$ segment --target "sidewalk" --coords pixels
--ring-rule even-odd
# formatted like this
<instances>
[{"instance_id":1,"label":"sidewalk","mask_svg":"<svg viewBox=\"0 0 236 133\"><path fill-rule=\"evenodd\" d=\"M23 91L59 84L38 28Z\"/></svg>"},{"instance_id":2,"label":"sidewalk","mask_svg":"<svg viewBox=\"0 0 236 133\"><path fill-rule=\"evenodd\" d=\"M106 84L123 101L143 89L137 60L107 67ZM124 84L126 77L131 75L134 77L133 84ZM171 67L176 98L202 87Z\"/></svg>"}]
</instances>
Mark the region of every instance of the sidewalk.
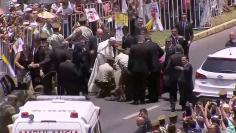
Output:
<instances>
[{"instance_id":1,"label":"sidewalk","mask_svg":"<svg viewBox=\"0 0 236 133\"><path fill-rule=\"evenodd\" d=\"M224 12L222 16L220 16L212 18L212 27L208 29L204 30L194 30L194 41L197 40L201 39L219 32L232 27L236 26L236 11L234 8L231 12L225 13ZM153 40L159 44L161 45L159 46L164 46L165 42L165 40L170 34L170 30L165 30L167 31L159 32L151 32L151 36Z\"/></svg>"}]
</instances>

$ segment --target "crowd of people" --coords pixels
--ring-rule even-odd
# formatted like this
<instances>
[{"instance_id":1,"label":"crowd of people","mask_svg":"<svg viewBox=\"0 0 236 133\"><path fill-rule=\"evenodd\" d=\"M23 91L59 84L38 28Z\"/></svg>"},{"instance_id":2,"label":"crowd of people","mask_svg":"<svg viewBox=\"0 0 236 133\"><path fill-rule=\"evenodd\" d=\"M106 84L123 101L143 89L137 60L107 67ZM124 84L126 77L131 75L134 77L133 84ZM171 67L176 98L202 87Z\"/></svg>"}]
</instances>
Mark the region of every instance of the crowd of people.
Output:
<instances>
[{"instance_id":1,"label":"crowd of people","mask_svg":"<svg viewBox=\"0 0 236 133\"><path fill-rule=\"evenodd\" d=\"M39 84L45 85L44 94L54 94L53 85L46 85L42 82L50 83L53 78L55 72L58 81L57 94L79 95L81 93L86 96L90 93L97 93L97 97L103 97L107 100L123 101L133 101L133 104L143 104L147 102L158 102L159 96L166 90L170 91L171 110L175 112L175 104L177 100L177 89L184 90L180 92L181 102L180 103L184 110L186 101L192 101L191 95L188 97L184 94L191 94L193 89L192 76L192 66L188 61L189 51L189 47L193 39L193 33L192 24L187 21L187 14L183 14L180 22L171 28L171 35L166 40L165 50L161 49L157 43L153 42L144 24L144 19L137 16L132 16L133 24L131 27L123 26L122 31L124 35L121 44L118 44L113 31L107 31L106 25L99 25L94 32L89 26L86 14L85 13L73 27L70 35L66 36L61 32L65 30L58 19L77 11L72 5L73 1L64 0L60 1L58 0L48 9L42 4L31 4L29 5L14 3L7 14L2 15L1 20L1 38L4 48L8 48L7 54L12 55L10 60L13 60L17 75L17 79L19 88L23 88L30 72L30 75L34 89ZM50 18L43 16L45 14L49 16L54 15ZM26 34L30 28L31 34ZM55 13L50 15L48 11ZM163 61L164 52L166 53Z\"/></svg>"},{"instance_id":2,"label":"crowd of people","mask_svg":"<svg viewBox=\"0 0 236 133\"><path fill-rule=\"evenodd\" d=\"M215 100L206 100L202 102L198 102L194 105L187 103L187 106L182 115L181 118L178 118L177 114L172 112L168 115L169 121L167 124L165 115L161 115L155 119L156 120L151 121L148 116L148 111L145 109L141 109L136 121L138 128L135 133L144 133L148 132L157 133L236 133L236 128L235 118L236 108L235 104L236 100L235 94L232 98L228 99L226 90L223 89L219 91L219 98Z\"/></svg>"},{"instance_id":3,"label":"crowd of people","mask_svg":"<svg viewBox=\"0 0 236 133\"><path fill-rule=\"evenodd\" d=\"M169 133L182 132L208 132L213 133L224 132L235 133L234 107L235 96L228 102L224 93L220 100L216 102L196 103L193 95L192 66L189 62L189 48L193 39L193 26L188 20L188 14L182 13L181 20L175 25L171 26L171 34L166 40L164 51L157 43L152 41L150 34L147 30L144 23L144 18L138 17L135 2L129 6L129 17L131 25L122 27L123 36L121 44L118 43L113 31L108 31L106 26L101 23L98 27L89 27L88 21L86 15L82 16L70 32L64 32L67 30L58 20L72 13L81 11L73 5L74 1L62 0L57 0L48 9L42 4L34 4L26 5L22 3L16 3L11 6L8 14L1 15L0 20L0 35L2 48L7 48L7 52L16 69L18 88L25 89L29 74L34 88L42 84L44 85L41 93L49 95L53 94L66 95L84 95L87 99L89 93L94 94L98 97L111 101L126 102L131 101L134 105L159 102L158 101L162 93L169 91L170 97L170 107L172 112L169 117L169 124L166 124L164 116L160 116L157 121L151 122L146 109L140 110L140 114L137 119L138 128L136 133L153 132ZM177 100L177 93L178 89L180 94L180 99L179 103L184 111L183 124L183 128L177 129L176 125L178 116L174 113ZM56 92L51 84L53 78L57 78L57 87ZM47 13L52 12L53 18L44 18L41 13ZM233 32L230 36L231 42L227 46L235 45L234 36ZM27 34L29 29L32 34ZM47 80L46 86L43 82ZM29 36L33 37L29 41Z\"/></svg>"}]
</instances>

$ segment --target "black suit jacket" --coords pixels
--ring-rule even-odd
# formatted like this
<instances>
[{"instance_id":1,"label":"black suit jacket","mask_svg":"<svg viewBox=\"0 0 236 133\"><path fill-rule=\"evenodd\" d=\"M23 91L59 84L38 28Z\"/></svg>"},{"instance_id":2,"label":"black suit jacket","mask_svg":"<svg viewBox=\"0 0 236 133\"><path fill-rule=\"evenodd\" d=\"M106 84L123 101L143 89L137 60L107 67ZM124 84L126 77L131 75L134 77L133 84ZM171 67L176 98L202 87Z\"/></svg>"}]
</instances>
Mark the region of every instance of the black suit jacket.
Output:
<instances>
[{"instance_id":1,"label":"black suit jacket","mask_svg":"<svg viewBox=\"0 0 236 133\"><path fill-rule=\"evenodd\" d=\"M78 88L81 84L79 82L81 77L81 73L80 73L79 69L77 69L75 64L68 60L68 61L61 62L59 65L59 72L58 76L59 84L63 86L68 89L73 89L77 88L78 90Z\"/></svg>"},{"instance_id":2,"label":"black suit jacket","mask_svg":"<svg viewBox=\"0 0 236 133\"><path fill-rule=\"evenodd\" d=\"M135 38L130 34L126 35L128 36L123 36L122 39L122 48L125 49L130 48L134 43L135 45Z\"/></svg>"},{"instance_id":3,"label":"black suit jacket","mask_svg":"<svg viewBox=\"0 0 236 133\"><path fill-rule=\"evenodd\" d=\"M84 71L88 71L90 67L90 58L89 49L87 45L82 45L78 43L79 44L75 44L75 48L73 52L73 58L72 60L75 65L76 63L77 68L79 68L83 70Z\"/></svg>"},{"instance_id":4,"label":"black suit jacket","mask_svg":"<svg viewBox=\"0 0 236 133\"><path fill-rule=\"evenodd\" d=\"M185 22L185 25L183 21L180 21L177 25L177 27L179 35L183 36L184 37L186 41L193 40L194 35L193 32L192 24L188 22Z\"/></svg>"},{"instance_id":5,"label":"black suit jacket","mask_svg":"<svg viewBox=\"0 0 236 133\"><path fill-rule=\"evenodd\" d=\"M136 44L132 46L130 50L128 64L128 70L131 72L148 73L150 72L151 66L152 66L151 55L148 50L147 46L143 44Z\"/></svg>"},{"instance_id":6,"label":"black suit jacket","mask_svg":"<svg viewBox=\"0 0 236 133\"><path fill-rule=\"evenodd\" d=\"M151 40L147 40L146 43L146 44L151 55L152 66L151 67L151 72L156 72L160 71L162 67L160 62L159 59L163 56L164 52L157 43L152 42Z\"/></svg>"},{"instance_id":7,"label":"black suit jacket","mask_svg":"<svg viewBox=\"0 0 236 133\"><path fill-rule=\"evenodd\" d=\"M184 55L180 53L176 53L172 55L169 57L169 58L166 68L166 72L170 77L171 81L177 81L178 78L181 72L181 70L178 70L174 67L178 66L182 66L182 64L181 59Z\"/></svg>"},{"instance_id":8,"label":"black suit jacket","mask_svg":"<svg viewBox=\"0 0 236 133\"><path fill-rule=\"evenodd\" d=\"M193 82L192 78L193 70L192 65L189 63L185 65L184 68L184 72L185 84L189 90L190 89L193 90Z\"/></svg>"},{"instance_id":9,"label":"black suit jacket","mask_svg":"<svg viewBox=\"0 0 236 133\"><path fill-rule=\"evenodd\" d=\"M46 51L43 47L40 46L37 50L38 51L34 50L33 55L33 61L34 63L38 63L44 60L46 56L47 52Z\"/></svg>"},{"instance_id":10,"label":"black suit jacket","mask_svg":"<svg viewBox=\"0 0 236 133\"><path fill-rule=\"evenodd\" d=\"M71 58L70 55L70 51L68 49L60 47L58 47L54 48L55 49L49 51L44 60L39 63L40 66L45 67L49 65L50 65L50 68L46 68L49 69L46 71L58 71L59 65L60 63L65 61L66 60Z\"/></svg>"},{"instance_id":11,"label":"black suit jacket","mask_svg":"<svg viewBox=\"0 0 236 133\"><path fill-rule=\"evenodd\" d=\"M90 67L92 68L94 64L95 60L97 56L97 52L98 44L99 43L106 40L105 36L104 38L101 38L100 42L99 42L97 37L95 36L93 36L89 38L88 43L88 47L89 51L94 51L94 54L90 54Z\"/></svg>"},{"instance_id":12,"label":"black suit jacket","mask_svg":"<svg viewBox=\"0 0 236 133\"><path fill-rule=\"evenodd\" d=\"M135 28L134 32L135 30L134 36L140 35L144 35L147 31L148 30L144 27L138 27L136 24Z\"/></svg>"},{"instance_id":13,"label":"black suit jacket","mask_svg":"<svg viewBox=\"0 0 236 133\"><path fill-rule=\"evenodd\" d=\"M236 42L234 42L231 40L229 40L225 45L226 49L228 47L236 47Z\"/></svg>"}]
</instances>

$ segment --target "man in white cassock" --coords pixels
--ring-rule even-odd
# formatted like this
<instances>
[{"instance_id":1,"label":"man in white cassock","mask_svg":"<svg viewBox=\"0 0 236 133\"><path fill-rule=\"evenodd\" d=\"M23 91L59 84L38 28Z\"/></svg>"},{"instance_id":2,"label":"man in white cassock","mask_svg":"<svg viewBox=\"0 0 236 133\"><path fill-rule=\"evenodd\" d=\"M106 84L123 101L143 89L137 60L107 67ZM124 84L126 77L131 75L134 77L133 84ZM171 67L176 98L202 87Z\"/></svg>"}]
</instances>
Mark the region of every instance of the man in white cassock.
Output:
<instances>
[{"instance_id":1,"label":"man in white cassock","mask_svg":"<svg viewBox=\"0 0 236 133\"><path fill-rule=\"evenodd\" d=\"M95 79L97 75L99 66L105 63L107 59L115 57L114 56L113 47L116 43L116 41L115 37L111 37L111 38L98 44L97 55L93 68L88 84L88 91L91 92L98 92L98 90L95 84Z\"/></svg>"}]
</instances>

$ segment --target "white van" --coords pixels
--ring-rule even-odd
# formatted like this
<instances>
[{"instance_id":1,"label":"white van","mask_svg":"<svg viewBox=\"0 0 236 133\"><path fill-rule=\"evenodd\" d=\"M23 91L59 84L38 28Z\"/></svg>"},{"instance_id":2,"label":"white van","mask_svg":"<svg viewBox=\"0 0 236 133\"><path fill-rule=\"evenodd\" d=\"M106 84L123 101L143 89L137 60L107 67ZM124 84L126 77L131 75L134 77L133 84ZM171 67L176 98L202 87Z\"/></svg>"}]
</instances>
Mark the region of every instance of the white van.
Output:
<instances>
[{"instance_id":1,"label":"white van","mask_svg":"<svg viewBox=\"0 0 236 133\"><path fill-rule=\"evenodd\" d=\"M17 117L17 119L15 115L14 118L15 120L13 124L8 126L9 130L13 133L101 133L101 128L99 120L100 112L100 108L96 106L90 101L85 101L85 98L80 96L38 96L35 101L29 101L25 103L25 105L20 108L20 112Z\"/></svg>"}]
</instances>

